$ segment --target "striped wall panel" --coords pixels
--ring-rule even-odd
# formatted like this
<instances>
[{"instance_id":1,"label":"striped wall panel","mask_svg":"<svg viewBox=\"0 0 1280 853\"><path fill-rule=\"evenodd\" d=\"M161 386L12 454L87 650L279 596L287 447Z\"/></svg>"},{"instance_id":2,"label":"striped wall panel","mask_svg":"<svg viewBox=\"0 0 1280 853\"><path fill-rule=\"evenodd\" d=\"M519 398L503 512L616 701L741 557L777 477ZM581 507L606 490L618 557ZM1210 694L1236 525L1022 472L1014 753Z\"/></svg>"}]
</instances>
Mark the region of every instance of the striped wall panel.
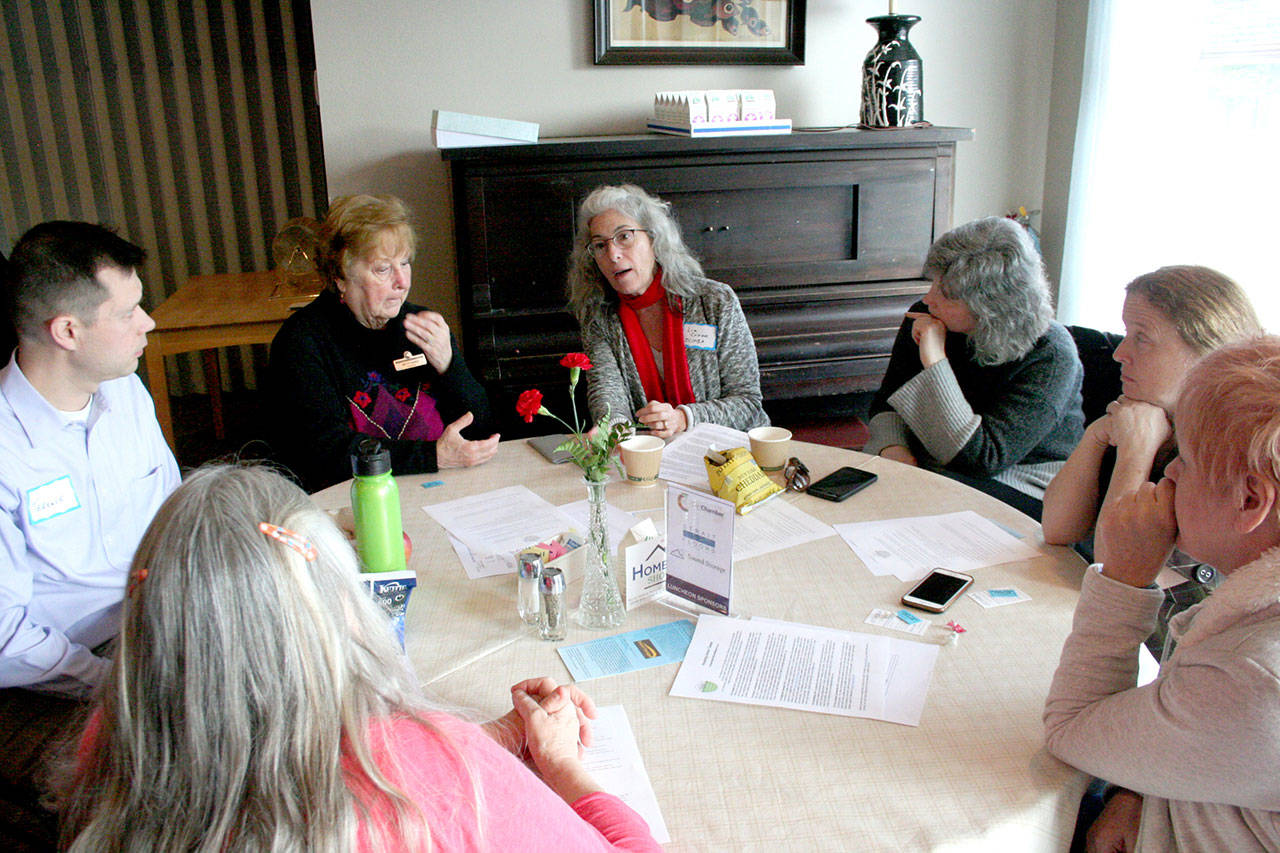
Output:
<instances>
[{"instance_id":1,"label":"striped wall panel","mask_svg":"<svg viewBox=\"0 0 1280 853\"><path fill-rule=\"evenodd\" d=\"M57 217L108 223L149 252L142 274L148 307L156 305L192 275L269 269L271 238L285 221L296 216L315 216L327 208L309 3L286 0L0 0L0 246L6 251L30 225ZM202 390L200 371L170 360L170 386L180 390ZM242 358L247 383L252 384L252 358Z\"/></svg>"}]
</instances>

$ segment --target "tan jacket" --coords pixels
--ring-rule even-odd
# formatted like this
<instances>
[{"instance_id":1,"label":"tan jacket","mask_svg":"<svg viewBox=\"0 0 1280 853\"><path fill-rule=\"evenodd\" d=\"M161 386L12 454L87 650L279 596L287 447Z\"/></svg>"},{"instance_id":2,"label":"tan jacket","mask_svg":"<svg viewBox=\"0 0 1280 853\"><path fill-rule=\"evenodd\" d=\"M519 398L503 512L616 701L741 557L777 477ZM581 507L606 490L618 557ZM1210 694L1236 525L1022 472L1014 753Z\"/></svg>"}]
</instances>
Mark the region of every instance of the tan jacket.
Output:
<instances>
[{"instance_id":1,"label":"tan jacket","mask_svg":"<svg viewBox=\"0 0 1280 853\"><path fill-rule=\"evenodd\" d=\"M1138 850L1280 850L1280 548L1230 574L1207 600L1172 618L1169 645L1159 676L1148 686L1136 687L1138 647L1153 628L1162 596L1158 588L1136 589L1089 570L1044 712L1048 750L1075 767L1145 795Z\"/></svg>"}]
</instances>

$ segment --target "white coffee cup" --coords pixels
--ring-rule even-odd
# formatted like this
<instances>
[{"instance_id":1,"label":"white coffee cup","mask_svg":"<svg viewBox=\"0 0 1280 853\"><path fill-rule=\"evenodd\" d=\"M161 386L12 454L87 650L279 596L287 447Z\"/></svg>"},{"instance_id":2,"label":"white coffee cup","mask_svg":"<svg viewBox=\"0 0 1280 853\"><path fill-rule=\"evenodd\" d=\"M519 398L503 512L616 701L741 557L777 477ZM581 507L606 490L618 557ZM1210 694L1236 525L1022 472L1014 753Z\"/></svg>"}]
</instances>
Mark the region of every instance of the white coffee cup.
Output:
<instances>
[{"instance_id":1,"label":"white coffee cup","mask_svg":"<svg viewBox=\"0 0 1280 853\"><path fill-rule=\"evenodd\" d=\"M757 463L764 471L779 471L785 464L790 454L791 432L784 428L772 426L755 427L748 431L751 452Z\"/></svg>"},{"instance_id":2,"label":"white coffee cup","mask_svg":"<svg viewBox=\"0 0 1280 853\"><path fill-rule=\"evenodd\" d=\"M620 446L623 465L628 482L635 486L646 487L655 485L660 470L662 451L665 446L664 440L655 436L637 435L622 441Z\"/></svg>"}]
</instances>

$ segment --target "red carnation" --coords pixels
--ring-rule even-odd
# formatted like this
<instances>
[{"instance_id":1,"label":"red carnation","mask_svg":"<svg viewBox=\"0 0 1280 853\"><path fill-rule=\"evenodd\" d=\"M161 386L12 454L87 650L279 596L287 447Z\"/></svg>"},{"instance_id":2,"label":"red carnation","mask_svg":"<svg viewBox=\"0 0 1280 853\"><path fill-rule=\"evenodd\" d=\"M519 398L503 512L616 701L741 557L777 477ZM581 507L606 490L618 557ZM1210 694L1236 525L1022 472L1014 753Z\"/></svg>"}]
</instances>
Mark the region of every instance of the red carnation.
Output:
<instances>
[{"instance_id":1,"label":"red carnation","mask_svg":"<svg viewBox=\"0 0 1280 853\"><path fill-rule=\"evenodd\" d=\"M358 391L353 396L353 401L361 408L368 406L371 401L371 398L369 394L363 391Z\"/></svg>"},{"instance_id":2,"label":"red carnation","mask_svg":"<svg viewBox=\"0 0 1280 853\"><path fill-rule=\"evenodd\" d=\"M521 393L516 404L517 413L523 418L526 423L532 423L534 416L538 414L542 407L543 393L536 389L528 389Z\"/></svg>"},{"instance_id":3,"label":"red carnation","mask_svg":"<svg viewBox=\"0 0 1280 853\"><path fill-rule=\"evenodd\" d=\"M591 369L592 365L588 356L582 353L568 353L559 362L561 366L568 368L577 368L585 370Z\"/></svg>"}]
</instances>

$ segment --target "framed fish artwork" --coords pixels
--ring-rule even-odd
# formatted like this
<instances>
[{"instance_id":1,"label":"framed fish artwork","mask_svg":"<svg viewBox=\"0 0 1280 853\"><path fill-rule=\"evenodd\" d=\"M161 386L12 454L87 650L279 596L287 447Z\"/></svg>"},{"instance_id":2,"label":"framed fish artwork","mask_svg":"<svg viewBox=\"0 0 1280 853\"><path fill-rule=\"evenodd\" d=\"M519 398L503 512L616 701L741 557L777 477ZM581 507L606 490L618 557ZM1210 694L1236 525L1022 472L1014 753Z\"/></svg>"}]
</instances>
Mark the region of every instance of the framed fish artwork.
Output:
<instances>
[{"instance_id":1,"label":"framed fish artwork","mask_svg":"<svg viewBox=\"0 0 1280 853\"><path fill-rule=\"evenodd\" d=\"M804 64L805 0L595 0L595 65L643 64Z\"/></svg>"}]
</instances>

